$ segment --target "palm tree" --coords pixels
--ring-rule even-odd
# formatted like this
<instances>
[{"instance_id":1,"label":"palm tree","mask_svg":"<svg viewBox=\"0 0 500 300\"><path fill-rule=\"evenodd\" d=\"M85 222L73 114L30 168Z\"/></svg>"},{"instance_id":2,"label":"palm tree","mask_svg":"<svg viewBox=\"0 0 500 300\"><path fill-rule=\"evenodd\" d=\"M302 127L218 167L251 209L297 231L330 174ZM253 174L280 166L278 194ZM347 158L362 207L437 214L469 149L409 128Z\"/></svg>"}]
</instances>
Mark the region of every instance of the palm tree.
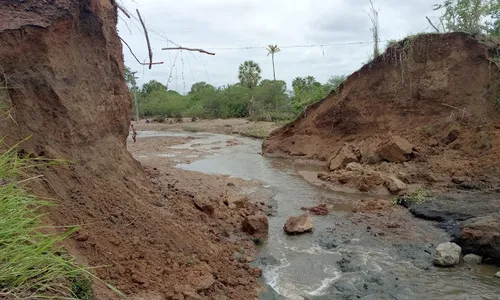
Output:
<instances>
[{"instance_id":1,"label":"palm tree","mask_svg":"<svg viewBox=\"0 0 500 300\"><path fill-rule=\"evenodd\" d=\"M260 73L261 75L261 69L259 65L255 62L250 60L251 61L246 61L239 66L239 73L238 78L243 86L245 86L251 89L252 89L257 86L257 85L261 78Z\"/></svg>"},{"instance_id":2,"label":"palm tree","mask_svg":"<svg viewBox=\"0 0 500 300\"><path fill-rule=\"evenodd\" d=\"M279 52L282 50L276 45L268 45L267 52L268 50L268 57L270 53L272 57L273 72L273 76L275 82L276 81L275 68L274 57L275 53Z\"/></svg>"},{"instance_id":3,"label":"palm tree","mask_svg":"<svg viewBox=\"0 0 500 300\"><path fill-rule=\"evenodd\" d=\"M246 61L239 66L239 73L238 77L240 81L240 84L250 89L250 96L251 96L249 105L248 110L250 115L252 115L254 111L253 88L256 87L261 78L260 74L261 70L260 66L255 62L251 60Z\"/></svg>"}]
</instances>

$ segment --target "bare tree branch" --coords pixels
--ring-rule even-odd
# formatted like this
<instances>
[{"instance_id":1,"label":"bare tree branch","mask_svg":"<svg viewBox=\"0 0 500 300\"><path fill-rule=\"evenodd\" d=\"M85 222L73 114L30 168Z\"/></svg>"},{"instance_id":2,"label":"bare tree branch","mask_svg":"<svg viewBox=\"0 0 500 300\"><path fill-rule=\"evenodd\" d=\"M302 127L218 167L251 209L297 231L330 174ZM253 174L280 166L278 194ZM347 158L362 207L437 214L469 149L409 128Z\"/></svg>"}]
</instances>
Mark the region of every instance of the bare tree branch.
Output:
<instances>
[{"instance_id":1,"label":"bare tree branch","mask_svg":"<svg viewBox=\"0 0 500 300\"><path fill-rule=\"evenodd\" d=\"M436 31L437 32L439 33L441 31L431 22L433 21L429 20L431 19L426 16L426 18L429 23Z\"/></svg>"},{"instance_id":2,"label":"bare tree branch","mask_svg":"<svg viewBox=\"0 0 500 300\"><path fill-rule=\"evenodd\" d=\"M144 22L142 18L138 9L136 9L137 14L144 30L145 37L147 42L150 63L149 64L149 69L151 69L153 64L152 59L153 55L151 47L147 30Z\"/></svg>"},{"instance_id":3,"label":"bare tree branch","mask_svg":"<svg viewBox=\"0 0 500 300\"><path fill-rule=\"evenodd\" d=\"M375 8L372 0L369 0L370 6L370 13L368 13L371 22L373 27L371 29L373 35L374 45L374 58L375 58L380 54L379 45L379 16L378 18L379 11Z\"/></svg>"},{"instance_id":4,"label":"bare tree branch","mask_svg":"<svg viewBox=\"0 0 500 300\"><path fill-rule=\"evenodd\" d=\"M120 5L117 2L116 4L117 8L126 16L130 19L131 17L129 13Z\"/></svg>"},{"instance_id":5,"label":"bare tree branch","mask_svg":"<svg viewBox=\"0 0 500 300\"><path fill-rule=\"evenodd\" d=\"M210 55L215 55L215 53L209 52L205 50L201 49L194 48L178 47L169 47L167 48L162 48L162 50L179 50L196 51L202 53L204 53Z\"/></svg>"},{"instance_id":6,"label":"bare tree branch","mask_svg":"<svg viewBox=\"0 0 500 300\"><path fill-rule=\"evenodd\" d=\"M141 62L133 52L131 48L128 44L123 38L119 37L122 42L127 46L130 52L139 64L144 65L154 65L163 64L163 62L157 62L145 63Z\"/></svg>"}]
</instances>

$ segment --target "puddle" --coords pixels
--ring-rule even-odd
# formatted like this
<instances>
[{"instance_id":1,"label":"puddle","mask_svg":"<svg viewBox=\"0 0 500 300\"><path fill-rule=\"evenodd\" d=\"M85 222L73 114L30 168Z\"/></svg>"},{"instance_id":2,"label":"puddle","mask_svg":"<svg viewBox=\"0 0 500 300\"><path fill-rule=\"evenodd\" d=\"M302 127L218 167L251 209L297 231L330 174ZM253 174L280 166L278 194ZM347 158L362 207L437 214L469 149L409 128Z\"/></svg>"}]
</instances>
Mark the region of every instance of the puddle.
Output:
<instances>
[{"instance_id":1,"label":"puddle","mask_svg":"<svg viewBox=\"0 0 500 300\"><path fill-rule=\"evenodd\" d=\"M444 270L431 267L417 267L416 263L426 265L432 259L424 255L425 244L391 244L368 233L366 227L352 223L347 217L352 214L352 203L363 196L349 193L333 192L324 188L314 179L318 171L318 167L301 168L288 160L267 158L260 155L261 149L260 141L248 138L236 138L239 144L227 146L227 141L236 139L230 135L178 133L175 136L194 136L194 140L172 148L202 150L211 154L189 164L183 163L177 164L178 168L212 174L221 174L263 182L263 186L273 198L269 201L277 207L275 215L269 218L269 237L266 243L259 248L259 254L255 263L263 269L263 280L271 289L261 295L261 299L456 299L500 299L500 280L492 276L497 268L480 266L472 268L464 266ZM298 236L288 236L283 233L283 225L289 216L303 214L301 207L315 206L324 203L334 208L328 216L314 216L314 232ZM169 136L170 133L147 133L151 136ZM429 224L430 230L440 232Z\"/></svg>"}]
</instances>

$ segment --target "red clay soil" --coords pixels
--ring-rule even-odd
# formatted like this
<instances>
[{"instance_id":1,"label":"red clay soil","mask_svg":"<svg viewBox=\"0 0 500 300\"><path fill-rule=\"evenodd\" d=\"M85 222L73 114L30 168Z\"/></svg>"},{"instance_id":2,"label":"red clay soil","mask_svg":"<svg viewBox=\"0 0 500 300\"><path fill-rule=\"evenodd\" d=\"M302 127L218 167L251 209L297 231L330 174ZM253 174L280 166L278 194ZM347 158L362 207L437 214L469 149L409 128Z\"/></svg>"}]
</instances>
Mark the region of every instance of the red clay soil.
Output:
<instances>
[{"instance_id":1,"label":"red clay soil","mask_svg":"<svg viewBox=\"0 0 500 300\"><path fill-rule=\"evenodd\" d=\"M33 184L32 189L36 194L53 198L57 205L48 209L49 221L57 226L82 225L82 229L65 244L71 254L91 266L103 266L96 269L96 274L134 299L255 299L259 272L249 267L246 261L235 261L235 252L251 256L254 250L251 242L239 236L238 229L245 215L252 213L258 209L250 203L240 210L216 205L213 215L202 211L193 203L193 194L178 188L175 181L151 181L161 176L156 169L146 174L125 148L130 122L131 101L123 76L123 58L121 44L116 31L117 9L112 0L65 0L49 1L28 0L24 1L0 1L0 52L1 82L7 82L8 89L2 89L2 107L10 106L9 117L1 116L0 131L7 145L12 145L31 135L29 140L21 144L21 153L68 160L70 164L39 168L46 179ZM98 283L95 288L95 299L118 299L117 295Z\"/></svg>"},{"instance_id":2,"label":"red clay soil","mask_svg":"<svg viewBox=\"0 0 500 300\"><path fill-rule=\"evenodd\" d=\"M325 99L311 106L295 121L271 133L262 148L268 156L290 156L323 161L328 166L337 153L341 155L331 162L341 167L329 173L321 174L321 178L340 184L351 184L362 190L376 190L380 185L391 186L392 191L398 191L393 183L386 180L390 176L394 176L406 184L426 184L438 186L498 187L500 183L500 83L498 62L499 44L481 37L462 33L432 34L415 36L393 45L383 54L348 77L337 95L331 94ZM384 143L392 137L411 147L406 162L388 161L378 156ZM351 165L347 173L343 168L353 160L359 162L362 166ZM349 151L339 151L345 144ZM364 170L368 164L370 170Z\"/></svg>"}]
</instances>

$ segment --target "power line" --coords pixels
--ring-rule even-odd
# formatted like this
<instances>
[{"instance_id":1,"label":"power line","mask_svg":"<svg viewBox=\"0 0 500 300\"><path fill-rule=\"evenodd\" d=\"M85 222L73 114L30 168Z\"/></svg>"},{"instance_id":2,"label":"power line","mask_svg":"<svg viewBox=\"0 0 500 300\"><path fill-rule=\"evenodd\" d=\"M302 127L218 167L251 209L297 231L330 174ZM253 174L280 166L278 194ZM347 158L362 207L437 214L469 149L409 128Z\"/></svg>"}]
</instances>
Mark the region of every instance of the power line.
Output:
<instances>
[{"instance_id":1,"label":"power line","mask_svg":"<svg viewBox=\"0 0 500 300\"><path fill-rule=\"evenodd\" d=\"M371 41L358 41L356 42L349 42L337 43L315 44L290 45L280 46L278 47L282 49L298 48L302 48L325 47L334 46L353 45L368 44L372 44L375 42ZM203 47L212 50L240 50L261 49L265 49L268 47L262 46L245 46L241 47L218 47L214 48L210 47ZM382 40L378 42L387 42L390 40Z\"/></svg>"}]
</instances>

